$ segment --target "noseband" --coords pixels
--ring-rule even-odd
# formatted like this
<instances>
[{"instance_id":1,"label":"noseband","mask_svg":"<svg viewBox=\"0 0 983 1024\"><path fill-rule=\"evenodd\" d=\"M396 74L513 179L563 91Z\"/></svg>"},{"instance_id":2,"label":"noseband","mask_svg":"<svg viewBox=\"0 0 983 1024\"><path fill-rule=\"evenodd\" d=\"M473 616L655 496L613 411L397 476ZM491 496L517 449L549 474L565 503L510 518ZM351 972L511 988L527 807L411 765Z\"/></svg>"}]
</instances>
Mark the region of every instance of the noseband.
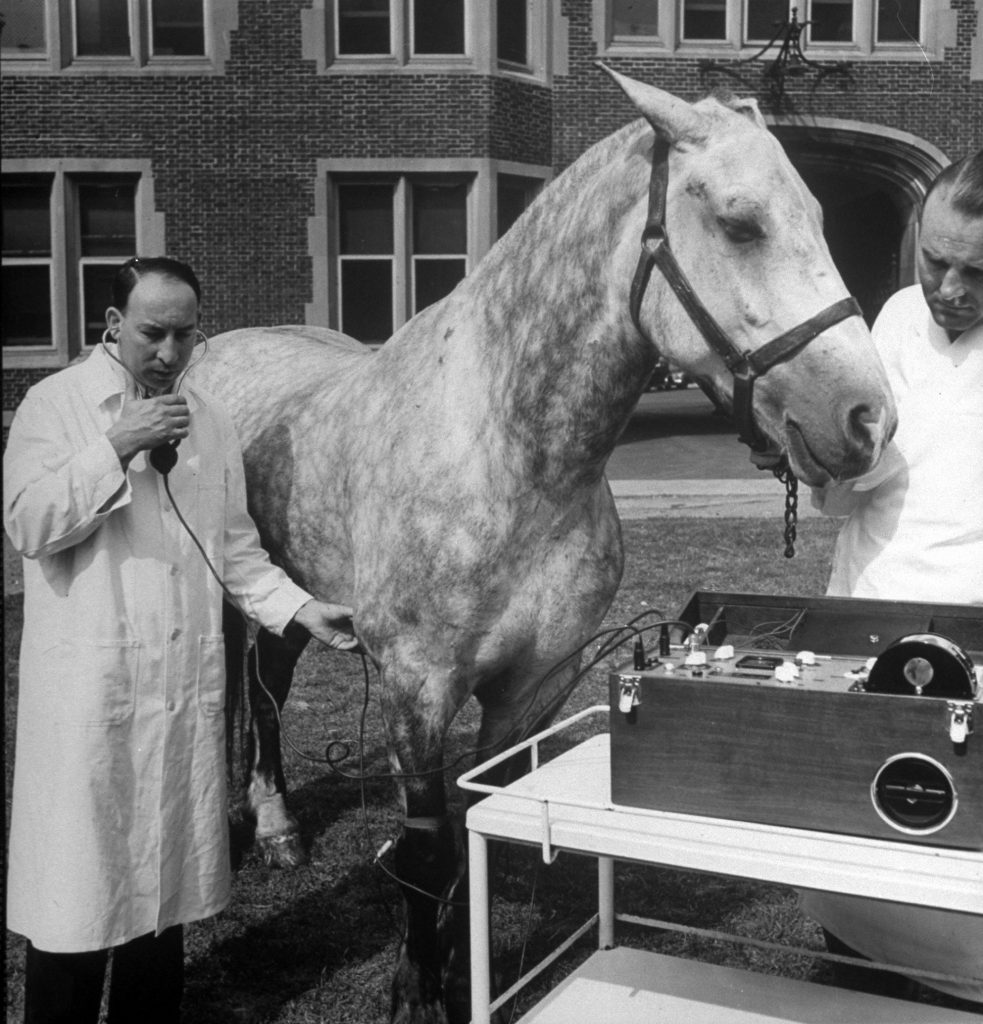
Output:
<instances>
[{"instance_id":1,"label":"noseband","mask_svg":"<svg viewBox=\"0 0 983 1024\"><path fill-rule=\"evenodd\" d=\"M828 328L849 317L863 315L858 302L851 296L837 301L809 319L755 350L741 351L731 340L699 299L679 265L671 249L665 225L666 197L668 178L668 143L657 135L655 145L650 183L648 216L641 240L642 249L631 286L630 313L635 327L644 337L649 338L639 322L641 305L653 268L657 266L707 343L723 360L734 379L733 398L733 414L740 440L757 453L768 449L768 442L755 423L753 411L753 390L755 381L778 363L791 357Z\"/></svg>"},{"instance_id":2,"label":"noseband","mask_svg":"<svg viewBox=\"0 0 983 1024\"><path fill-rule=\"evenodd\" d=\"M740 440L756 452L765 452L770 444L755 422L753 408L754 382L776 364L793 356L812 340L833 325L849 317L863 315L858 302L852 295L839 300L809 319L755 350L741 351L731 340L699 299L679 265L671 249L665 224L669 144L656 135L650 183L648 216L641 238L641 252L632 283L630 295L630 314L636 329L659 351L640 323L641 304L653 270L657 266L707 343L723 360L734 380L732 411ZM773 468L774 475L786 486L785 519L785 557L793 557L796 532L797 481L784 454ZM700 382L705 391L710 386L708 382Z\"/></svg>"}]
</instances>

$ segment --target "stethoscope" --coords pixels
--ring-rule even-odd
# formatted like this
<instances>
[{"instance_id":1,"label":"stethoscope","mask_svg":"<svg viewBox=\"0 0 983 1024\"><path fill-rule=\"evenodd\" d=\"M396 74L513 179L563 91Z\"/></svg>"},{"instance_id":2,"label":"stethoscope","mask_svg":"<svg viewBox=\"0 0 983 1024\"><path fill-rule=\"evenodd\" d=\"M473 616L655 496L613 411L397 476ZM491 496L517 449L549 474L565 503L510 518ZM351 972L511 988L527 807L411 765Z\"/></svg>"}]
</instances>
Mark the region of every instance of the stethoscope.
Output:
<instances>
[{"instance_id":1,"label":"stethoscope","mask_svg":"<svg viewBox=\"0 0 983 1024\"><path fill-rule=\"evenodd\" d=\"M165 442L150 450L148 456L149 464L165 478L177 462L177 448L180 440ZM105 354L123 368L133 381L138 395L142 397L145 390L131 369L127 366L110 350L107 337L118 345L118 338L112 334L112 329L107 326L102 335L100 344ZM166 393L178 394L187 374L202 360L207 353L208 338L201 329L196 329L195 348L202 347L201 355L191 361L179 377L176 385Z\"/></svg>"},{"instance_id":2,"label":"stethoscope","mask_svg":"<svg viewBox=\"0 0 983 1024\"><path fill-rule=\"evenodd\" d=\"M137 394L142 396L145 389L130 368L125 365L109 347L110 342L118 345L118 337L112 334L112 329L107 326L104 330L100 340L100 346L109 358L113 359L132 379L137 390ZM195 348L202 348L201 355L192 360L182 373L174 387L166 393L178 394L186 376L207 355L208 337L200 328L196 330Z\"/></svg>"}]
</instances>

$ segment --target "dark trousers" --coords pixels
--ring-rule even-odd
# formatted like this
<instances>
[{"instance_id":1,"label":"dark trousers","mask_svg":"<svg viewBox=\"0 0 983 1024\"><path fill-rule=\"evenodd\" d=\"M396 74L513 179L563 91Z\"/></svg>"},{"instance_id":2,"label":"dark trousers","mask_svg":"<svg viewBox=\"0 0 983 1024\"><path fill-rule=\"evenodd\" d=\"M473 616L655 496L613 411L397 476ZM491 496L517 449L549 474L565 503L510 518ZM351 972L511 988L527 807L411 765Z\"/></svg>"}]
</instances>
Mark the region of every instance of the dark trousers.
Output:
<instances>
[{"instance_id":1,"label":"dark trousers","mask_svg":"<svg viewBox=\"0 0 983 1024\"><path fill-rule=\"evenodd\" d=\"M113 949L109 991L108 1024L178 1024L183 987L183 927L179 925L166 930L158 936L147 934ZM54 953L37 950L28 942L26 961L25 1024L98 1024L109 950L80 953Z\"/></svg>"}]
</instances>

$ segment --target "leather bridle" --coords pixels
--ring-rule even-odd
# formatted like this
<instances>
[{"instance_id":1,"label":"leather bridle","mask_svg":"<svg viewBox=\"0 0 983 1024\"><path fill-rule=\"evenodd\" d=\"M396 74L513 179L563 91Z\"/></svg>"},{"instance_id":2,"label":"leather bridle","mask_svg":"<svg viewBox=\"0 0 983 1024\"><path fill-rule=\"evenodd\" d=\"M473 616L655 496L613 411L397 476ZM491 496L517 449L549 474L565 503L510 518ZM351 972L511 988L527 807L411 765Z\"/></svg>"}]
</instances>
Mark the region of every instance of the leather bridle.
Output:
<instances>
[{"instance_id":1,"label":"leather bridle","mask_svg":"<svg viewBox=\"0 0 983 1024\"><path fill-rule=\"evenodd\" d=\"M650 182L648 215L641 239L641 251L631 287L630 312L634 326L659 352L658 347L640 324L641 304L654 267L659 269L708 345L722 358L734 381L732 411L739 439L759 454L768 450L769 442L755 422L753 410L753 383L776 364L792 357L826 329L849 317L863 315L859 303L852 295L839 300L812 317L755 350L741 351L727 335L699 299L672 252L665 223L669 143L656 134ZM772 467L773 474L785 484L785 557L793 558L797 512L797 482L784 452ZM709 382L701 379L700 385L719 406L719 398L713 394Z\"/></svg>"},{"instance_id":2,"label":"leather bridle","mask_svg":"<svg viewBox=\"0 0 983 1024\"><path fill-rule=\"evenodd\" d=\"M757 453L767 450L769 443L753 419L753 383L775 365L793 356L825 330L848 317L863 315L858 302L851 296L839 300L809 319L755 350L741 351L726 334L697 296L672 252L665 225L669 145L662 137L656 136L650 184L648 217L641 238L642 249L631 286L630 311L635 328L659 350L640 324L640 308L653 268L657 266L707 343L723 360L734 379L732 412L740 440Z\"/></svg>"}]
</instances>

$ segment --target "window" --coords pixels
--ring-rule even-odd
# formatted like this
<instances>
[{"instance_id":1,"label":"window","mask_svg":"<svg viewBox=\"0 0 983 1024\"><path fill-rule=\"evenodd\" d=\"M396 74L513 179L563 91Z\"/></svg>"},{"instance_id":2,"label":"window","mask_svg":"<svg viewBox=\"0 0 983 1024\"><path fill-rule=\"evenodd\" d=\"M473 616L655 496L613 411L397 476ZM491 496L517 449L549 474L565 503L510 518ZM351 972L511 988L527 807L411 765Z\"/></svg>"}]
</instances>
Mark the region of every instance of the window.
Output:
<instances>
[{"instance_id":1,"label":"window","mask_svg":"<svg viewBox=\"0 0 983 1024\"><path fill-rule=\"evenodd\" d=\"M336 53L339 58L390 58L402 63L415 58L463 57L466 53L466 0L337 0L335 7L335 23Z\"/></svg>"},{"instance_id":2,"label":"window","mask_svg":"<svg viewBox=\"0 0 983 1024\"><path fill-rule=\"evenodd\" d=\"M82 341L87 346L97 344L105 327L104 312L109 303L112 281L120 264L136 253L135 180L106 177L76 181L79 277L81 296Z\"/></svg>"},{"instance_id":3,"label":"window","mask_svg":"<svg viewBox=\"0 0 983 1024\"><path fill-rule=\"evenodd\" d=\"M79 71L88 73L105 70L120 73L147 71L167 74L214 70L227 56L229 30L236 25L239 0L0 0L0 10L4 23L0 43L6 71L25 73Z\"/></svg>"},{"instance_id":4,"label":"window","mask_svg":"<svg viewBox=\"0 0 983 1024\"><path fill-rule=\"evenodd\" d=\"M45 6L38 0L0 0L0 17L3 21L2 30L2 47L5 56L22 56L30 57L43 56L46 49Z\"/></svg>"},{"instance_id":5,"label":"window","mask_svg":"<svg viewBox=\"0 0 983 1024\"><path fill-rule=\"evenodd\" d=\"M145 58L174 57L203 57L205 53L204 17L203 0L148 0L131 6L130 0L72 0L76 57L141 57L139 42L141 22L147 23L149 42Z\"/></svg>"},{"instance_id":6,"label":"window","mask_svg":"<svg viewBox=\"0 0 983 1024\"><path fill-rule=\"evenodd\" d=\"M205 34L203 5L202 0L151 0L151 15L150 20L151 38L150 51L153 57L176 56L196 56L205 54Z\"/></svg>"},{"instance_id":7,"label":"window","mask_svg":"<svg viewBox=\"0 0 983 1024\"><path fill-rule=\"evenodd\" d=\"M677 0L595 0L596 32L603 32L602 49L608 52L667 54L705 50L719 57L721 48L738 49L746 47L749 55L775 39L795 8L800 25L807 23L800 39L801 47L836 57L863 55L891 59L902 57L924 60L936 44L932 19L927 18L923 0Z\"/></svg>"},{"instance_id":8,"label":"window","mask_svg":"<svg viewBox=\"0 0 983 1024\"><path fill-rule=\"evenodd\" d=\"M401 324L421 310L446 296L468 272L468 208L469 180L461 176L406 175L384 180L367 178L338 180L335 187L337 235L337 300L340 330L363 342L380 343L387 340Z\"/></svg>"},{"instance_id":9,"label":"window","mask_svg":"<svg viewBox=\"0 0 983 1024\"><path fill-rule=\"evenodd\" d=\"M812 0L808 33L809 40L816 43L850 42L853 37L853 0Z\"/></svg>"},{"instance_id":10,"label":"window","mask_svg":"<svg viewBox=\"0 0 983 1024\"><path fill-rule=\"evenodd\" d=\"M529 63L528 30L526 0L497 0L497 53L499 63L511 64L526 67Z\"/></svg>"},{"instance_id":11,"label":"window","mask_svg":"<svg viewBox=\"0 0 983 1024\"><path fill-rule=\"evenodd\" d=\"M542 180L507 174L498 174L497 179L498 190L497 197L497 237L502 237L512 226L539 193L543 185Z\"/></svg>"},{"instance_id":12,"label":"window","mask_svg":"<svg viewBox=\"0 0 983 1024\"><path fill-rule=\"evenodd\" d=\"M683 38L687 40L725 40L727 32L727 11L726 0L683 0Z\"/></svg>"},{"instance_id":13,"label":"window","mask_svg":"<svg viewBox=\"0 0 983 1024\"><path fill-rule=\"evenodd\" d=\"M746 20L744 37L746 41L754 43L766 43L773 39L781 29L788 16L787 0L747 0L745 14Z\"/></svg>"},{"instance_id":14,"label":"window","mask_svg":"<svg viewBox=\"0 0 983 1024\"><path fill-rule=\"evenodd\" d=\"M880 43L889 43L918 42L920 35L920 0L878 0L877 11L877 29L876 40Z\"/></svg>"},{"instance_id":15,"label":"window","mask_svg":"<svg viewBox=\"0 0 983 1024\"><path fill-rule=\"evenodd\" d=\"M111 301L111 283L119 264L139 251L141 239L155 252L162 242L152 230L142 231L142 224L152 221L147 206L151 190L137 169L113 173L89 173L79 161L77 169L4 173L2 180L3 236L2 273L4 300L2 307L2 344L6 360L11 353L29 360L16 365L59 365L85 347L98 343L105 326L104 312Z\"/></svg>"},{"instance_id":16,"label":"window","mask_svg":"<svg viewBox=\"0 0 983 1024\"><path fill-rule=\"evenodd\" d=\"M5 351L8 347L49 346L53 343L51 308L52 262L51 209L52 179L49 175L21 178L4 178L2 190L2 280L4 299L2 306L2 346Z\"/></svg>"},{"instance_id":17,"label":"window","mask_svg":"<svg viewBox=\"0 0 983 1024\"><path fill-rule=\"evenodd\" d=\"M659 0L614 0L612 7L612 38L657 37L659 27Z\"/></svg>"}]
</instances>

